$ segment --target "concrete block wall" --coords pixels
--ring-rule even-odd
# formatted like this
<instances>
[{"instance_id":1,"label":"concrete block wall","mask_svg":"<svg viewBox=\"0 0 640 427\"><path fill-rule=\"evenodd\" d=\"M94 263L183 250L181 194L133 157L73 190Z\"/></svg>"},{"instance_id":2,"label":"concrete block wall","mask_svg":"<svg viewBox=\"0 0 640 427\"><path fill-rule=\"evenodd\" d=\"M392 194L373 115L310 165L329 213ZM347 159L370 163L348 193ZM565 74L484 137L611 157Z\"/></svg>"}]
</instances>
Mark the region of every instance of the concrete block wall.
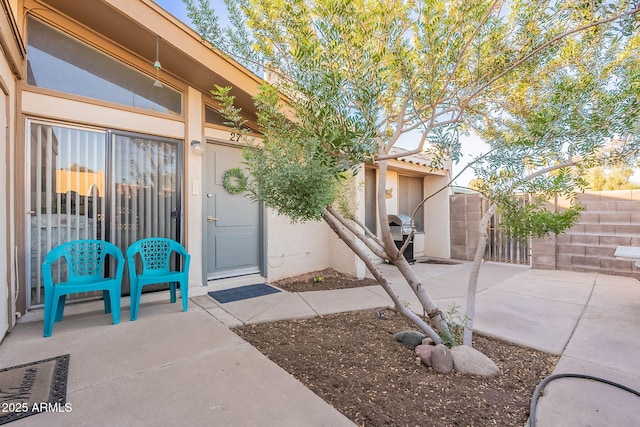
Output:
<instances>
[{"instance_id":1,"label":"concrete block wall","mask_svg":"<svg viewBox=\"0 0 640 427\"><path fill-rule=\"evenodd\" d=\"M479 194L461 194L450 196L450 224L451 246L451 258L465 260L473 260L475 249L478 243L479 237L479 224L481 217L481 200Z\"/></svg>"},{"instance_id":2,"label":"concrete block wall","mask_svg":"<svg viewBox=\"0 0 640 427\"><path fill-rule=\"evenodd\" d=\"M589 192L578 195L578 200L584 208L578 223L558 236L553 235L538 239L532 239L531 252L531 264L533 268L542 269L592 272L633 277L640 280L640 268L634 266L634 260L617 258L613 256L617 246L640 246L640 190L615 190L617 191ZM472 260L479 236L478 228L481 212L481 200L479 195L473 194L451 195L450 202L451 245L451 257L455 259ZM568 205L568 201L560 200L549 209L561 209Z\"/></svg>"},{"instance_id":3,"label":"concrete block wall","mask_svg":"<svg viewBox=\"0 0 640 427\"><path fill-rule=\"evenodd\" d=\"M539 239L532 239L532 268L566 270L588 272L599 272L605 274L627 276L640 279L640 269L634 266L634 260L621 259L613 256L616 246L640 246L640 190L618 190L614 191L590 192L578 195L578 200L584 208L578 223L560 235ZM561 209L566 202L559 200L557 208Z\"/></svg>"}]
</instances>

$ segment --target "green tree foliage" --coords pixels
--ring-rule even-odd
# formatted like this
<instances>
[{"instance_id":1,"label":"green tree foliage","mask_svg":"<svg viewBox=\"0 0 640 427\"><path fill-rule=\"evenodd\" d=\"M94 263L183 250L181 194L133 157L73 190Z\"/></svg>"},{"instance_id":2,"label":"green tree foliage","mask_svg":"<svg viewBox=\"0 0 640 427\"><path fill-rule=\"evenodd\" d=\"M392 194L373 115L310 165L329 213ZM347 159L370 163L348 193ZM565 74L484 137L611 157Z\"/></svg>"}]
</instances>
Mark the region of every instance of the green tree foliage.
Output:
<instances>
[{"instance_id":1,"label":"green tree foliage","mask_svg":"<svg viewBox=\"0 0 640 427\"><path fill-rule=\"evenodd\" d=\"M633 174L633 169L625 165L620 165L607 168L603 166L597 166L586 170L583 177L586 182L586 187L591 190L595 191L610 190L633 189L640 188L639 184L631 182L630 179Z\"/></svg>"},{"instance_id":2,"label":"green tree foliage","mask_svg":"<svg viewBox=\"0 0 640 427\"><path fill-rule=\"evenodd\" d=\"M323 218L346 242L366 236L361 242L376 254L392 261L407 279L429 315L446 334L441 313L393 243L388 225L381 221L381 240L363 232L330 207L337 196L336 188L347 173L357 173L364 161L374 162L379 168L378 215L386 219L385 189L388 160L419 153L430 154L433 167L442 167L447 159L460 159L459 133L473 129L491 146L491 151L472 164L484 184L484 193L512 218L527 220L525 233L556 232L575 218L575 212L556 218L539 204L520 209L510 202L515 193L535 193L541 202L557 194L572 195L577 184L585 184L568 166L537 177L535 171L555 165L591 165L616 157L634 158L637 150L639 92L640 88L638 4L626 1L434 0L412 1L386 0L224 0L236 21L236 33L223 32L211 16L216 14L206 0L186 0L191 17L201 34L233 57L251 47L243 62L250 65L261 59L277 93L266 84L257 100L259 123L264 134L263 149L247 151L247 161L252 174L254 197L296 220ZM614 137L626 140L623 152L601 150ZM392 150L401 140L414 142L407 151ZM376 269L363 252L354 249L376 277ZM228 108L229 97L218 87L214 94Z\"/></svg>"},{"instance_id":3,"label":"green tree foliage","mask_svg":"<svg viewBox=\"0 0 640 427\"><path fill-rule=\"evenodd\" d=\"M484 188L484 180L481 178L474 178L470 180L468 184L468 188L475 191L479 191Z\"/></svg>"},{"instance_id":4,"label":"green tree foliage","mask_svg":"<svg viewBox=\"0 0 640 427\"><path fill-rule=\"evenodd\" d=\"M586 186L590 189L595 191L599 191L603 190L606 183L605 168L602 166L597 166L586 170L583 178L586 182Z\"/></svg>"}]
</instances>

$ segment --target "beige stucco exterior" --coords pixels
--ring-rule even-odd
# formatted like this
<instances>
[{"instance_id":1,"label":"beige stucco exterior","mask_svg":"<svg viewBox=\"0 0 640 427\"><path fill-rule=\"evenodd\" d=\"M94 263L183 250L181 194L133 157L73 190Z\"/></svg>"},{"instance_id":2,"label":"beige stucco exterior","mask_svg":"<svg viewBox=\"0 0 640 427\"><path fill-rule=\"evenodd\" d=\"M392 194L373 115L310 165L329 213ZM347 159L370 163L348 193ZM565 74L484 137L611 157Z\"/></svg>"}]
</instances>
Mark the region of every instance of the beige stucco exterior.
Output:
<instances>
[{"instance_id":1,"label":"beige stucco exterior","mask_svg":"<svg viewBox=\"0 0 640 427\"><path fill-rule=\"evenodd\" d=\"M331 267L337 270L354 274L356 266L354 257L345 246L324 222L310 222L302 224L292 224L289 218L269 210L268 215L269 239L268 243L269 249L268 261L269 277L275 280L285 277L323 269Z\"/></svg>"},{"instance_id":2,"label":"beige stucco exterior","mask_svg":"<svg viewBox=\"0 0 640 427\"><path fill-rule=\"evenodd\" d=\"M386 186L387 193L386 204L387 213L393 215L409 213L399 212L398 205L399 190L398 189L399 175L417 176L423 179L423 197L432 197L424 204L423 231L417 232L414 238L414 257L450 258L449 207L449 197L450 193L447 187L450 181L450 161L442 170L435 170L422 166L418 166L398 161L394 161L390 167L394 168L387 173Z\"/></svg>"},{"instance_id":3,"label":"beige stucco exterior","mask_svg":"<svg viewBox=\"0 0 640 427\"><path fill-rule=\"evenodd\" d=\"M19 234L16 233L15 224L16 207L15 202L17 169L16 164L16 147L18 112L17 85L23 75L25 51L19 28L20 11L17 0L8 1L4 0L0 4L4 12L0 17L0 45L2 54L0 56L0 109L0 259L0 318L0 340L15 323L16 319L15 297L18 283L17 274L18 253L16 243Z\"/></svg>"},{"instance_id":4,"label":"beige stucco exterior","mask_svg":"<svg viewBox=\"0 0 640 427\"><path fill-rule=\"evenodd\" d=\"M28 216L25 190L27 170L26 127L29 119L101 129L115 129L182 141L183 242L192 257L190 275L190 296L207 292L203 260L203 180L207 178L207 171L203 169L203 156L190 148L190 141L233 144L230 128L205 123L205 105L216 106L208 91L215 85L232 86L236 99L250 121L255 114L251 98L262 81L236 63L221 55L201 41L200 36L150 0L86 0L75 2L64 0L0 0L5 12L0 19L0 43L3 54L0 58L0 91L4 96L0 103L0 164L0 243L0 258L7 261L0 264L0 340L15 321L29 309L25 296L28 284L28 268L40 268L28 265L26 224ZM182 92L183 112L181 116L159 113L31 86L26 83L26 20L29 14L142 72L155 77L154 63L156 36L161 37L162 66L160 77L162 83ZM262 273L271 280L331 267L337 270L362 276L366 273L362 264L323 222L292 224L289 219L265 208L264 216L266 269ZM416 237L416 255L448 257L448 195L443 191L425 210L426 231ZM398 170L424 177L425 195L447 180L446 171L432 173L423 167L397 161L394 171L389 172L388 181L391 187L397 185ZM352 187L358 216L363 218L365 201L361 173ZM389 214L397 211L397 199L387 199Z\"/></svg>"}]
</instances>

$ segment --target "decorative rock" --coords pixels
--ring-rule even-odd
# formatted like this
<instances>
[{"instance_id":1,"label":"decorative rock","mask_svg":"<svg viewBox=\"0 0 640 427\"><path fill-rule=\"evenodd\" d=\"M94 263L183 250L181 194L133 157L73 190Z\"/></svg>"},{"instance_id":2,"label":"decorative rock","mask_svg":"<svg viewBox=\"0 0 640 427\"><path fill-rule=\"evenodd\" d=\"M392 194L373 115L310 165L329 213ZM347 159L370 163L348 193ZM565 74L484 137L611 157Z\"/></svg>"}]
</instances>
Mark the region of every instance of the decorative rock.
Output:
<instances>
[{"instance_id":1,"label":"decorative rock","mask_svg":"<svg viewBox=\"0 0 640 427\"><path fill-rule=\"evenodd\" d=\"M426 336L420 332L414 331L408 330L410 331L405 331L399 332L394 335L394 338L398 341L410 347L415 347L421 344L423 340Z\"/></svg>"},{"instance_id":2,"label":"decorative rock","mask_svg":"<svg viewBox=\"0 0 640 427\"><path fill-rule=\"evenodd\" d=\"M415 347L415 351L416 355L420 358L421 362L426 366L431 367L431 354L435 347L436 346L428 345L423 345L425 344Z\"/></svg>"},{"instance_id":3,"label":"decorative rock","mask_svg":"<svg viewBox=\"0 0 640 427\"><path fill-rule=\"evenodd\" d=\"M434 346L435 344L435 343L431 338L427 337L422 340L422 345L427 345Z\"/></svg>"},{"instance_id":4,"label":"decorative rock","mask_svg":"<svg viewBox=\"0 0 640 427\"><path fill-rule=\"evenodd\" d=\"M444 374L448 374L452 372L454 367L452 354L450 350L443 344L438 344L432 349L430 360L432 368L437 372Z\"/></svg>"},{"instance_id":5,"label":"decorative rock","mask_svg":"<svg viewBox=\"0 0 640 427\"><path fill-rule=\"evenodd\" d=\"M497 365L485 355L471 347L463 345L455 347L450 350L453 358L454 366L455 370L463 374L478 375L478 376L489 377L497 375L500 371Z\"/></svg>"}]
</instances>

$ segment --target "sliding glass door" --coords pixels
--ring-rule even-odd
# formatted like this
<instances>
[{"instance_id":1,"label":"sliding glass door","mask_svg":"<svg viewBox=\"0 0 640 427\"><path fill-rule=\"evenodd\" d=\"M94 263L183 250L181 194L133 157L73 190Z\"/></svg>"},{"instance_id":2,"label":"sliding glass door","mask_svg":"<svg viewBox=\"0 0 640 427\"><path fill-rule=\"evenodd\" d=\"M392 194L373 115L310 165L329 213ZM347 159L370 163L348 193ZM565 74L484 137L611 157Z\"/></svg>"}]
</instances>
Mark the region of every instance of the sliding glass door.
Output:
<instances>
[{"instance_id":1,"label":"sliding glass door","mask_svg":"<svg viewBox=\"0 0 640 427\"><path fill-rule=\"evenodd\" d=\"M110 187L112 219L110 223L111 242L123 248L144 237L160 236L178 240L178 228L177 217L179 206L177 178L177 144L165 141L118 134L112 134L113 174Z\"/></svg>"},{"instance_id":2,"label":"sliding glass door","mask_svg":"<svg viewBox=\"0 0 640 427\"><path fill-rule=\"evenodd\" d=\"M122 133L112 133L111 139L112 164L109 189L110 207L109 235L111 241L125 252L130 245L141 238L154 237L165 237L180 241L180 229L178 220L180 211L180 184L179 179L178 142ZM166 286L145 286L145 291L152 291ZM127 294L129 290L128 281L123 282L123 294Z\"/></svg>"},{"instance_id":3,"label":"sliding glass door","mask_svg":"<svg viewBox=\"0 0 640 427\"><path fill-rule=\"evenodd\" d=\"M30 261L30 307L43 304L43 286L40 265L50 249L66 241L80 239L102 239L116 244L124 253L130 244L141 238L156 236L180 240L181 195L180 190L180 141L117 132L30 121L29 127L28 161L30 197L29 245ZM65 270L59 266L54 269L56 275L65 276ZM123 294L128 294L128 280L124 279ZM94 295L79 295L80 299Z\"/></svg>"}]
</instances>

